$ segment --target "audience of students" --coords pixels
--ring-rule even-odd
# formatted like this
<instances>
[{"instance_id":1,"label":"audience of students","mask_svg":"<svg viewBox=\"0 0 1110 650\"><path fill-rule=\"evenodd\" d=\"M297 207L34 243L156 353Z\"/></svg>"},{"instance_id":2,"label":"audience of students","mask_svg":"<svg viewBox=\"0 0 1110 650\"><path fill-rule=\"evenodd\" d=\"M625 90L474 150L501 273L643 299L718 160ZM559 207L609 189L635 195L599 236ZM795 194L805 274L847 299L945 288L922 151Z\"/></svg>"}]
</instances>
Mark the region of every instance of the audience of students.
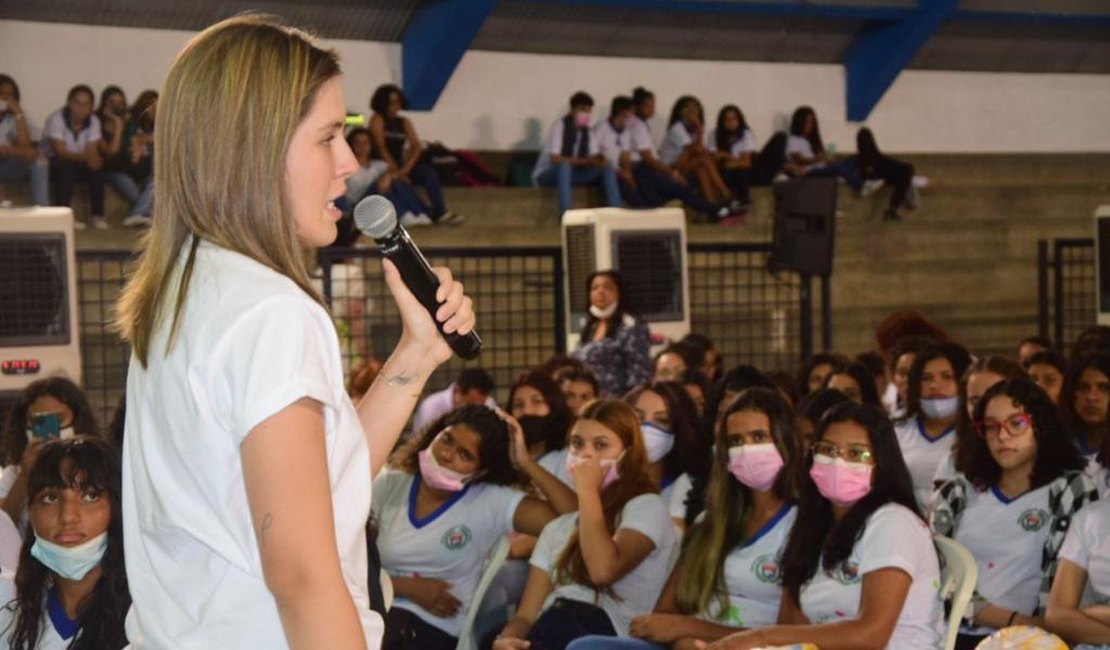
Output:
<instances>
[{"instance_id":1,"label":"audience of students","mask_svg":"<svg viewBox=\"0 0 1110 650\"><path fill-rule=\"evenodd\" d=\"M604 192L607 205L620 208L623 204L617 178L617 166L611 165L601 151L597 137L593 136L591 112L595 101L587 93L579 91L570 97L569 113L551 124L536 163L532 176L534 184L544 187L557 187L559 215L571 208L571 186L587 186L600 185Z\"/></svg>"}]
</instances>

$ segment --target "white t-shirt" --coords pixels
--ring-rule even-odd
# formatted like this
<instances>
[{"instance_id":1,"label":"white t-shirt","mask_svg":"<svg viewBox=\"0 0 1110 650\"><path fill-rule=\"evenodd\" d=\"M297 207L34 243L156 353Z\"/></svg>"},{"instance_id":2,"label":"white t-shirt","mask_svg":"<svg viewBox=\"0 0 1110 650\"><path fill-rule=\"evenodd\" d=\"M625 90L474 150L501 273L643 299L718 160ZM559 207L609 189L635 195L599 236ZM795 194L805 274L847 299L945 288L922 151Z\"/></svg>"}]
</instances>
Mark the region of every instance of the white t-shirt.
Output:
<instances>
[{"instance_id":1,"label":"white t-shirt","mask_svg":"<svg viewBox=\"0 0 1110 650\"><path fill-rule=\"evenodd\" d=\"M4 466L0 473L0 498L6 498L17 480L20 470L20 464L15 464Z\"/></svg>"},{"instance_id":2,"label":"white t-shirt","mask_svg":"<svg viewBox=\"0 0 1110 650\"><path fill-rule=\"evenodd\" d=\"M798 135L789 135L786 146L786 154L788 158L795 154L799 154L806 159L812 159L816 157L811 142L805 137Z\"/></svg>"},{"instance_id":3,"label":"white t-shirt","mask_svg":"<svg viewBox=\"0 0 1110 650\"><path fill-rule=\"evenodd\" d=\"M695 142L694 135L691 134L683 122L680 119L670 126L659 150L659 156L662 161L669 166L673 166L681 156L685 147Z\"/></svg>"},{"instance_id":4,"label":"white t-shirt","mask_svg":"<svg viewBox=\"0 0 1110 650\"><path fill-rule=\"evenodd\" d=\"M594 128L593 139L597 141L599 153L606 158L610 166L616 169L620 167L621 153L630 152L630 161L634 154L638 160L639 152L633 152L632 145L632 132L630 127L626 124L625 128L618 132L612 125L608 119L598 123Z\"/></svg>"},{"instance_id":5,"label":"white t-shirt","mask_svg":"<svg viewBox=\"0 0 1110 650\"><path fill-rule=\"evenodd\" d=\"M1037 607L1041 576L1042 551L1050 533L1051 512L1048 500L1050 485L1046 485L1010 500L996 488L980 491L973 489L967 491L967 501L956 528L954 538L968 549L976 559L978 574L977 590L989 603L1031 616ZM966 632L977 634L990 634L992 628L980 627Z\"/></svg>"},{"instance_id":6,"label":"white t-shirt","mask_svg":"<svg viewBox=\"0 0 1110 650\"><path fill-rule=\"evenodd\" d=\"M325 310L287 278L246 257L205 242L198 247L193 275L174 346L166 356L166 323L152 335L147 369L132 356L128 374L122 498L126 563L133 604L126 626L133 648L211 649L216 648L288 648L274 598L266 587L241 466L240 445L256 425L301 398L309 397L324 404L325 443L337 547L342 573L360 617L367 648L379 648L383 631L382 619L369 609L366 527L371 499L369 445L344 386L336 331ZM168 286L177 288L183 260L176 267ZM173 305L177 295L170 293L164 304Z\"/></svg>"},{"instance_id":7,"label":"white t-shirt","mask_svg":"<svg viewBox=\"0 0 1110 650\"><path fill-rule=\"evenodd\" d=\"M564 447L563 449L552 451L545 454L538 459L538 464L573 490L576 490L573 478L567 471L566 464L566 459L569 452L569 447Z\"/></svg>"},{"instance_id":8,"label":"white t-shirt","mask_svg":"<svg viewBox=\"0 0 1110 650\"><path fill-rule=\"evenodd\" d=\"M924 508L930 503L934 489L934 482L938 469L946 456L951 450L956 438L954 427L947 430L934 440L926 437L922 422L918 417L901 421L896 425L895 432L903 457L911 475L917 500L920 507Z\"/></svg>"},{"instance_id":9,"label":"white t-shirt","mask_svg":"<svg viewBox=\"0 0 1110 650\"><path fill-rule=\"evenodd\" d=\"M797 515L797 508L792 504L785 504L782 509L744 544L733 549L726 558L724 569L725 582L729 596L729 607L721 612L717 607L706 613L705 618L721 624L735 627L752 628L774 625L777 621L782 593L782 576L781 557Z\"/></svg>"},{"instance_id":10,"label":"white t-shirt","mask_svg":"<svg viewBox=\"0 0 1110 650\"><path fill-rule=\"evenodd\" d=\"M480 484L469 487L424 519L417 519L415 512L416 491L420 485L413 474L399 471L383 471L373 482L374 507L379 523L379 535L376 541L381 555L382 565L391 576L404 577L418 576L442 580L451 585L451 592L464 606L451 618L438 617L408 599L397 597L392 606L409 610L426 622L454 637L459 636L469 603L483 571L483 561L498 539L513 532L513 516L524 495L522 491L499 485Z\"/></svg>"},{"instance_id":11,"label":"white t-shirt","mask_svg":"<svg viewBox=\"0 0 1110 650\"><path fill-rule=\"evenodd\" d=\"M388 169L388 165L384 160L374 159L366 166L359 165L355 172L345 181L347 189L345 195L351 207L365 195L367 191Z\"/></svg>"},{"instance_id":12,"label":"white t-shirt","mask_svg":"<svg viewBox=\"0 0 1110 650\"><path fill-rule=\"evenodd\" d=\"M954 449L950 449L942 458L933 477L933 485L938 486L957 477L959 474L956 470L954 464Z\"/></svg>"},{"instance_id":13,"label":"white t-shirt","mask_svg":"<svg viewBox=\"0 0 1110 650\"><path fill-rule=\"evenodd\" d=\"M1087 504L1073 516L1067 535L1058 556L1075 564L1087 572L1087 582L1079 607L1110 604L1110 501L1103 500Z\"/></svg>"},{"instance_id":14,"label":"white t-shirt","mask_svg":"<svg viewBox=\"0 0 1110 650\"><path fill-rule=\"evenodd\" d=\"M618 529L629 529L642 533L652 541L654 548L642 562L610 587L617 598L578 584L557 584L543 604L543 609L547 609L557 597L596 605L606 612L619 636L627 636L632 617L652 611L668 576L673 555L677 551L678 537L660 495L648 493L635 497L624 506L617 524ZM548 573L554 585L556 563L577 525L577 513L568 513L557 518L547 525L538 540L530 560L531 565Z\"/></svg>"},{"instance_id":15,"label":"white t-shirt","mask_svg":"<svg viewBox=\"0 0 1110 650\"><path fill-rule=\"evenodd\" d=\"M1098 491L1100 499L1105 500L1110 500L1110 469L1104 466L1095 458L1089 458L1085 472L1091 479ZM4 478L0 477L0 483Z\"/></svg>"},{"instance_id":16,"label":"white t-shirt","mask_svg":"<svg viewBox=\"0 0 1110 650\"><path fill-rule=\"evenodd\" d=\"M800 598L802 611L811 623L818 624L854 619L859 615L863 576L872 571L888 568L900 569L910 575L912 583L892 635L886 646L889 650L934 649L942 647L944 632L942 602L939 596L940 575L938 558L929 528L919 517L901 505L887 504L876 510L868 519L861 537L856 543L845 564L829 573L819 567L813 578L801 588Z\"/></svg>"},{"instance_id":17,"label":"white t-shirt","mask_svg":"<svg viewBox=\"0 0 1110 650\"><path fill-rule=\"evenodd\" d=\"M14 581L14 574L4 571L0 578L0 647L10 648L12 638L15 632L15 628L19 611L12 602L10 609L6 604L11 603L16 596L16 587ZM53 623L48 611L48 605L43 607L40 625L40 636L34 650L65 650L75 640L76 636L64 639Z\"/></svg>"},{"instance_id":18,"label":"white t-shirt","mask_svg":"<svg viewBox=\"0 0 1110 650\"><path fill-rule=\"evenodd\" d=\"M729 153L733 156L738 156L748 153L755 153L759 151L759 147L753 132L749 129L745 129L741 137L731 143ZM717 151L717 146L716 129L712 129L706 136L706 146L709 151Z\"/></svg>"},{"instance_id":19,"label":"white t-shirt","mask_svg":"<svg viewBox=\"0 0 1110 650\"><path fill-rule=\"evenodd\" d=\"M654 140L649 125L637 116L633 115L628 118L626 125L626 130L630 131L630 141L631 149L630 158L633 163L642 161L641 151L649 151L656 156L656 150Z\"/></svg>"},{"instance_id":20,"label":"white t-shirt","mask_svg":"<svg viewBox=\"0 0 1110 650\"><path fill-rule=\"evenodd\" d=\"M49 115L44 126L43 137L44 148L48 156L54 157L53 148L48 144L49 140L58 140L64 142L66 151L73 153L80 153L84 152L88 144L102 139L100 119L95 114L91 115L88 127L77 133L73 132L66 123L63 113L63 109L58 109Z\"/></svg>"},{"instance_id":21,"label":"white t-shirt","mask_svg":"<svg viewBox=\"0 0 1110 650\"><path fill-rule=\"evenodd\" d=\"M564 122L565 116L553 122L549 128L548 133L534 169L532 177L534 183L546 171L552 166L551 155L561 155L562 151L565 126ZM591 133L587 147L587 156L593 156L599 153L598 143ZM583 134L577 133L575 139L574 146L572 150L572 157L576 154ZM586 128L586 133L590 134L590 129Z\"/></svg>"},{"instance_id":22,"label":"white t-shirt","mask_svg":"<svg viewBox=\"0 0 1110 650\"><path fill-rule=\"evenodd\" d=\"M693 489L692 478L688 473L683 473L676 479L672 485L668 501L668 507L670 515L673 519L684 519L686 515L686 502L689 492Z\"/></svg>"}]
</instances>

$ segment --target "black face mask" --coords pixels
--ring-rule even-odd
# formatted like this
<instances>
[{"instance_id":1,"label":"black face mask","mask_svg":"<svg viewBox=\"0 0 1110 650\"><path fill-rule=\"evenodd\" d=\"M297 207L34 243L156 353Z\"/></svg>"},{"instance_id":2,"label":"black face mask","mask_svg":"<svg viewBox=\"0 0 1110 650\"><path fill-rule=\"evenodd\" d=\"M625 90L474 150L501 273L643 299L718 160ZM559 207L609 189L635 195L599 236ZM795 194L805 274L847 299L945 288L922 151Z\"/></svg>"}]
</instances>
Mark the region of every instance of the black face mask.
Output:
<instances>
[{"instance_id":1,"label":"black face mask","mask_svg":"<svg viewBox=\"0 0 1110 650\"><path fill-rule=\"evenodd\" d=\"M522 416L517 419L523 431L526 443L530 446L547 440L548 436L553 424L553 418L550 414L545 416L529 415Z\"/></svg>"}]
</instances>

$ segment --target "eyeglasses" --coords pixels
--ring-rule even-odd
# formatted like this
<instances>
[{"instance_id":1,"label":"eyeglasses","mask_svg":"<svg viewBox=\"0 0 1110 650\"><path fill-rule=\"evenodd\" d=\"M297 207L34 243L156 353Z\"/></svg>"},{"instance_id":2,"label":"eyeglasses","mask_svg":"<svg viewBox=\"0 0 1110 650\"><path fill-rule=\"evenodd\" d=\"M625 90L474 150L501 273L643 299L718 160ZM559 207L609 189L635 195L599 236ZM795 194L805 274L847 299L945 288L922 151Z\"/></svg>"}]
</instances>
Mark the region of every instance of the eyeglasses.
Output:
<instances>
[{"instance_id":1,"label":"eyeglasses","mask_svg":"<svg viewBox=\"0 0 1110 650\"><path fill-rule=\"evenodd\" d=\"M974 423L975 430L982 438L998 438L1004 429L1012 437L1020 437L1032 430L1033 423L1030 414L1020 413L1009 416L1002 421L986 420Z\"/></svg>"},{"instance_id":2,"label":"eyeglasses","mask_svg":"<svg viewBox=\"0 0 1110 650\"><path fill-rule=\"evenodd\" d=\"M842 449L834 443L826 441L817 441L811 447L812 453L816 456L823 456L829 458L841 458L848 462L855 463L871 464L873 457L871 450L866 445L858 444L850 444L846 448Z\"/></svg>"}]
</instances>

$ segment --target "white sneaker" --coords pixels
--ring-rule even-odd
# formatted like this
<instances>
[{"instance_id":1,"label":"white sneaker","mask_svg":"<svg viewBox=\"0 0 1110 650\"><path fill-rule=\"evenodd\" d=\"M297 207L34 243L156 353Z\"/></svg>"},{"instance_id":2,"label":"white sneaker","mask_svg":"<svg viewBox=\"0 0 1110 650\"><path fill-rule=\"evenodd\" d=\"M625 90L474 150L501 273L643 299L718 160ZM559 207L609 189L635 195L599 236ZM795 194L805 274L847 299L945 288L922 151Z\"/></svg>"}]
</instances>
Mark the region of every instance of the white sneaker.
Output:
<instances>
[{"instance_id":1,"label":"white sneaker","mask_svg":"<svg viewBox=\"0 0 1110 650\"><path fill-rule=\"evenodd\" d=\"M415 215L410 212L406 212L401 218L400 222L402 226L408 227L427 226L433 225L434 222L428 216L424 214Z\"/></svg>"},{"instance_id":2,"label":"white sneaker","mask_svg":"<svg viewBox=\"0 0 1110 650\"><path fill-rule=\"evenodd\" d=\"M928 177L921 175L915 175L912 180L913 187L918 188L925 188L931 185L931 181Z\"/></svg>"},{"instance_id":3,"label":"white sneaker","mask_svg":"<svg viewBox=\"0 0 1110 650\"><path fill-rule=\"evenodd\" d=\"M871 180L868 180L864 182L860 191L860 196L864 198L868 197L878 192L881 188L885 186L885 181L881 179L875 179Z\"/></svg>"},{"instance_id":4,"label":"white sneaker","mask_svg":"<svg viewBox=\"0 0 1110 650\"><path fill-rule=\"evenodd\" d=\"M133 214L126 217L122 220L122 226L129 228L136 228L149 226L151 222L151 217L140 214Z\"/></svg>"},{"instance_id":5,"label":"white sneaker","mask_svg":"<svg viewBox=\"0 0 1110 650\"><path fill-rule=\"evenodd\" d=\"M790 178L787 174L783 173L779 173L774 177L773 182L775 184L789 182Z\"/></svg>"},{"instance_id":6,"label":"white sneaker","mask_svg":"<svg viewBox=\"0 0 1110 650\"><path fill-rule=\"evenodd\" d=\"M80 221L75 219L73 224L74 230L86 230L87 226L86 222Z\"/></svg>"},{"instance_id":7,"label":"white sneaker","mask_svg":"<svg viewBox=\"0 0 1110 650\"><path fill-rule=\"evenodd\" d=\"M109 229L109 225L105 217L101 216L93 216L90 220L92 225L94 229L101 230Z\"/></svg>"}]
</instances>

